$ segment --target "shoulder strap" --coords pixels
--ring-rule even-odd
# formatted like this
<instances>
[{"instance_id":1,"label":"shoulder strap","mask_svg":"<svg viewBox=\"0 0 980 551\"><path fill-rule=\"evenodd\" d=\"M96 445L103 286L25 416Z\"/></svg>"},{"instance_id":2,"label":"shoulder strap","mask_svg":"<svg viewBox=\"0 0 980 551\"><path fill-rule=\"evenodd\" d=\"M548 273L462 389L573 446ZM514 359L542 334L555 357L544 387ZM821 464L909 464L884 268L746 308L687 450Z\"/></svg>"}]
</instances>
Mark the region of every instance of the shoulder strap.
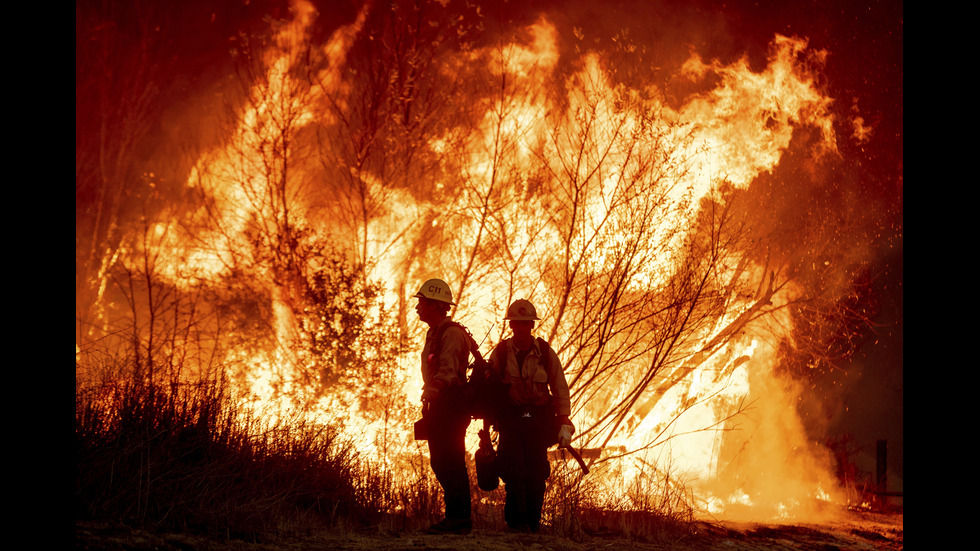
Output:
<instances>
[{"instance_id":1,"label":"shoulder strap","mask_svg":"<svg viewBox=\"0 0 980 551\"><path fill-rule=\"evenodd\" d=\"M536 338L540 350L541 350L543 358L543 366L546 370L550 368L551 360L551 354L552 350L548 342L540 337ZM504 341L499 342L496 347L497 348L504 346ZM500 356L498 353L498 358Z\"/></svg>"},{"instance_id":2,"label":"shoulder strap","mask_svg":"<svg viewBox=\"0 0 980 551\"><path fill-rule=\"evenodd\" d=\"M467 328L458 322L450 320L438 327L433 348L431 352L437 355L441 350L443 332L450 326L454 326L462 330L466 336L470 344L470 351L477 360L482 362L483 358L479 350L479 347L475 340Z\"/></svg>"},{"instance_id":3,"label":"shoulder strap","mask_svg":"<svg viewBox=\"0 0 980 551\"><path fill-rule=\"evenodd\" d=\"M540 350L541 348L543 359L543 367L547 370L545 371L550 371L551 365L551 356L552 350L548 342L539 336L537 339Z\"/></svg>"}]
</instances>

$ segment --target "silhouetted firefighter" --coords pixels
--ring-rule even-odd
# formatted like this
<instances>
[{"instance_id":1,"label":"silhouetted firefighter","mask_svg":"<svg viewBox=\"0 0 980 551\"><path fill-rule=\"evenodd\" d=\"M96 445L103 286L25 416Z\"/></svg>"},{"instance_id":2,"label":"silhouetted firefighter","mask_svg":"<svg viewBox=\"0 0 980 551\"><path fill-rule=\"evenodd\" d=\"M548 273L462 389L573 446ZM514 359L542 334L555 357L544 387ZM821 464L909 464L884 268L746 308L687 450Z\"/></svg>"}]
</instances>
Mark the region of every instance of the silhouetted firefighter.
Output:
<instances>
[{"instance_id":1,"label":"silhouetted firefighter","mask_svg":"<svg viewBox=\"0 0 980 551\"><path fill-rule=\"evenodd\" d=\"M472 339L466 329L452 321L448 313L453 303L451 290L445 280L431 279L423 283L415 297L419 299L416 310L421 320L429 326L421 358L423 385L422 401L423 417L416 425L416 438L428 441L431 467L444 492L444 518L430 527L427 532L441 534L468 534L472 529L470 487L465 458L465 435L470 419L470 411L465 394L466 374Z\"/></svg>"},{"instance_id":2,"label":"silhouetted firefighter","mask_svg":"<svg viewBox=\"0 0 980 551\"><path fill-rule=\"evenodd\" d=\"M558 356L543 338L533 338L532 331L538 318L534 306L527 300L519 299L509 306L506 318L514 336L499 343L491 354L489 362L490 378L499 380L508 388L493 422L499 434L499 444L493 464L505 486L505 520L510 530L538 532L546 484L551 472L547 449L554 444L570 449L570 439L575 430L570 418L570 397L569 388Z\"/></svg>"}]
</instances>

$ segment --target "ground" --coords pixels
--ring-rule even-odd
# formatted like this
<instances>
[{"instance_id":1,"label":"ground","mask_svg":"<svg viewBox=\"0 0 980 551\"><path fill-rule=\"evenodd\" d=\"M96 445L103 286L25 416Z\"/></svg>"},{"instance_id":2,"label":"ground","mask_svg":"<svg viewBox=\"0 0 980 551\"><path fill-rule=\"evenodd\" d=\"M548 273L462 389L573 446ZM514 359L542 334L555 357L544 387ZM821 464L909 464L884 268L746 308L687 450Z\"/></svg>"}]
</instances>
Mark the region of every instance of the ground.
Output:
<instances>
[{"instance_id":1,"label":"ground","mask_svg":"<svg viewBox=\"0 0 980 551\"><path fill-rule=\"evenodd\" d=\"M292 551L345 550L356 551L379 550L393 551L408 550L502 551L518 550L565 551L609 550L694 551L894 551L903 549L903 513L849 512L837 522L816 525L804 524L739 524L719 522L699 523L696 534L672 541L652 542L633 541L618 534L587 534L574 539L543 534L519 534L477 529L467 536L441 536L412 533L393 535L368 534L356 532L324 534L298 540L270 542L218 541L182 534L160 534L97 522L76 522L76 550L241 551Z\"/></svg>"}]
</instances>

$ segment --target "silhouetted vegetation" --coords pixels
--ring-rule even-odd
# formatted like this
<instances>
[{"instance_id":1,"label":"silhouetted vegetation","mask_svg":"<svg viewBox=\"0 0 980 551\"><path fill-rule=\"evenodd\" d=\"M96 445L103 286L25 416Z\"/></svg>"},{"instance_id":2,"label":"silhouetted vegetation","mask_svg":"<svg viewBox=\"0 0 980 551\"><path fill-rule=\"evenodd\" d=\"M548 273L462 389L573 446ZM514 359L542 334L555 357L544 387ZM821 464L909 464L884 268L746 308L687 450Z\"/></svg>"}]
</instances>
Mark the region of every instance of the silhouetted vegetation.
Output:
<instances>
[{"instance_id":1,"label":"silhouetted vegetation","mask_svg":"<svg viewBox=\"0 0 980 551\"><path fill-rule=\"evenodd\" d=\"M75 453L75 519L109 521L152 530L194 533L212 537L253 540L315 534L322 530L355 530L389 535L425 526L442 513L439 489L420 454L413 469L398 473L360 454L345 430L300 418L271 420L230 394L229 385L220 379L208 382L152 384L136 378L87 387L76 392ZM622 503L611 503L608 494L600 491L596 479L581 478L576 466L556 461L545 508L548 533L576 538L588 533L610 533L648 540L685 532L690 509L677 500L656 502L635 499L654 494L635 488L621 495ZM488 493L474 487L474 516L480 529L502 530L503 489Z\"/></svg>"},{"instance_id":2,"label":"silhouetted vegetation","mask_svg":"<svg viewBox=\"0 0 980 551\"><path fill-rule=\"evenodd\" d=\"M155 528L212 533L253 535L266 531L278 531L293 525L309 526L308 522L326 523L361 514L354 473L358 459L349 441L333 428L293 419L270 424L230 401L221 382L159 385L133 379L90 388L76 394L76 455L75 506L77 519L109 519Z\"/></svg>"}]
</instances>

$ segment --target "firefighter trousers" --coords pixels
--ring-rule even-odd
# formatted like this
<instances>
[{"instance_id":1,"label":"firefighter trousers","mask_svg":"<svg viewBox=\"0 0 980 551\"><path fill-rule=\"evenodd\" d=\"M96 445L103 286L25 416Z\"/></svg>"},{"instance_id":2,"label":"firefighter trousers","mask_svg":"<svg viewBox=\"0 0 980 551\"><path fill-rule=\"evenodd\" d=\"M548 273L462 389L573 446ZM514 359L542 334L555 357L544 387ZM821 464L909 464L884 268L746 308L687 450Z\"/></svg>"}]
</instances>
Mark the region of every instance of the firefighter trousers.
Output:
<instances>
[{"instance_id":1,"label":"firefighter trousers","mask_svg":"<svg viewBox=\"0 0 980 551\"><path fill-rule=\"evenodd\" d=\"M497 457L500 477L505 486L505 499L504 518L509 527L518 530L526 528L534 532L538 530L541 521L543 500L551 470L547 455L550 431L553 424L553 412L549 416L547 408L531 413L524 412L527 416L514 417L498 425L500 435Z\"/></svg>"},{"instance_id":2,"label":"firefighter trousers","mask_svg":"<svg viewBox=\"0 0 980 551\"><path fill-rule=\"evenodd\" d=\"M471 502L470 485L466 463L465 434L470 420L469 415L460 414L458 409L454 411L447 408L436 408L432 413L428 443L431 469L443 489L444 496L445 518L453 520L471 519Z\"/></svg>"}]
</instances>

